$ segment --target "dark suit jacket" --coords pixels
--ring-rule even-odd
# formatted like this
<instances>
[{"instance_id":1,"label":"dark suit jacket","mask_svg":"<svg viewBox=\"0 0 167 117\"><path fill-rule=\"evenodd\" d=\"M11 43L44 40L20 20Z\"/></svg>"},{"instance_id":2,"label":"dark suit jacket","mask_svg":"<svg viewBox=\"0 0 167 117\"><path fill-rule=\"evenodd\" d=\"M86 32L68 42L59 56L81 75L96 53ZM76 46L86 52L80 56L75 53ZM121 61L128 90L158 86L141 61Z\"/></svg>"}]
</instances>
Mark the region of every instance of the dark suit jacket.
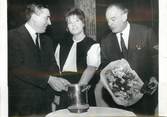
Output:
<instances>
[{"instance_id":1,"label":"dark suit jacket","mask_svg":"<svg viewBox=\"0 0 167 117\"><path fill-rule=\"evenodd\" d=\"M157 38L150 28L145 27L145 26L134 24L130 24L130 30L128 46L128 57L127 59L130 65L138 74L144 82L148 80L150 76L157 76L158 69L157 68L157 64L154 64L158 62L156 58L158 54L158 51L155 49L154 48L155 45L157 45ZM111 32L112 33L108 34L104 40L102 40L101 45L101 55L102 59L101 69L105 67L106 65L112 61L117 60L122 58L122 54L118 43L117 38L115 34Z\"/></svg>"},{"instance_id":2,"label":"dark suit jacket","mask_svg":"<svg viewBox=\"0 0 167 117\"><path fill-rule=\"evenodd\" d=\"M55 60L53 54L52 44L50 40L47 36L43 35L42 34L40 38L41 40L41 50L40 57L37 52L38 52L36 47L29 33L26 29L24 25L16 29L9 31L8 38L8 66L9 74L8 72L9 94L9 114L14 115L21 114L25 115L26 114L39 114L47 112L50 110L50 104L53 99L54 94L52 89L49 87L48 83L49 73L57 70L57 68Z\"/></svg>"}]
</instances>

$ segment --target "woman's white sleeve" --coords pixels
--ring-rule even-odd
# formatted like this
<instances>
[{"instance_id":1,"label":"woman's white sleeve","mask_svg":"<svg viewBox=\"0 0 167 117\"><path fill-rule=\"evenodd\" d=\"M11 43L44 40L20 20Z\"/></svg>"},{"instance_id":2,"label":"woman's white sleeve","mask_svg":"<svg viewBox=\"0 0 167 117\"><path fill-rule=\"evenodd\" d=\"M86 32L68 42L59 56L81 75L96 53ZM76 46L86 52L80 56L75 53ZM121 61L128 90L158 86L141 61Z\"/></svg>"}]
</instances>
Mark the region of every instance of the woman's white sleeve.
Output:
<instances>
[{"instance_id":1,"label":"woman's white sleeve","mask_svg":"<svg viewBox=\"0 0 167 117\"><path fill-rule=\"evenodd\" d=\"M100 51L100 45L96 43L97 44L94 44L92 45L87 53L87 65L89 66L93 66L98 68L101 62Z\"/></svg>"}]
</instances>

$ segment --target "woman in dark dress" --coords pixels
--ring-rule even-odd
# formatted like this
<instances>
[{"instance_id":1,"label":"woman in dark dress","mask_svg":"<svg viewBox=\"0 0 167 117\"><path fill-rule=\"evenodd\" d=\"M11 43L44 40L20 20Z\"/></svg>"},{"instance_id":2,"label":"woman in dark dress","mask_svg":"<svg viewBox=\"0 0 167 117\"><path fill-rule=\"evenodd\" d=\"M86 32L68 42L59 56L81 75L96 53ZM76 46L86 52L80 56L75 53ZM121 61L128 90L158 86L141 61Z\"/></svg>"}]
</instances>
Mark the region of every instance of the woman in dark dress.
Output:
<instances>
[{"instance_id":1,"label":"woman in dark dress","mask_svg":"<svg viewBox=\"0 0 167 117\"><path fill-rule=\"evenodd\" d=\"M86 36L85 31L85 16L82 10L81 10L77 8L72 8L71 10L67 12L65 16L65 20L67 25L67 29L70 33L70 35L63 39L58 45L56 49L55 54L56 60L60 69L61 76L66 79L71 83L77 83L83 85L87 85L94 75L100 64L100 48L99 43L98 43L90 37ZM66 99L63 101L62 97L66 97L65 96L61 96L61 102L62 100L63 105L65 105L65 102L64 102ZM89 100L89 103L91 103L91 100Z\"/></svg>"}]
</instances>

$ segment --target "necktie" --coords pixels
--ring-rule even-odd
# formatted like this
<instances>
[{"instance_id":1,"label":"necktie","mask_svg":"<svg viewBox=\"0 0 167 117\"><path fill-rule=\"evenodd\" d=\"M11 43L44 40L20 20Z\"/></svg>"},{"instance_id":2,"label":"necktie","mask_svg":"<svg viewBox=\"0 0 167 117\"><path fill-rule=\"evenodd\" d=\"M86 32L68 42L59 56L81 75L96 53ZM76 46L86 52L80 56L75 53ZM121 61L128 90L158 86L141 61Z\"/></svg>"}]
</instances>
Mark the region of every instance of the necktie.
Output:
<instances>
[{"instance_id":1,"label":"necktie","mask_svg":"<svg viewBox=\"0 0 167 117\"><path fill-rule=\"evenodd\" d=\"M36 41L35 39L37 49L40 50L39 41L40 41L39 34L40 33L36 33Z\"/></svg>"},{"instance_id":2,"label":"necktie","mask_svg":"<svg viewBox=\"0 0 167 117\"><path fill-rule=\"evenodd\" d=\"M39 33L36 33L36 41L35 39L37 51L38 60L41 64L41 50L39 44L40 40L39 35Z\"/></svg>"},{"instance_id":3,"label":"necktie","mask_svg":"<svg viewBox=\"0 0 167 117\"><path fill-rule=\"evenodd\" d=\"M122 53L124 58L127 59L127 56L128 52L126 47L125 44L124 40L122 36L122 33L120 33L121 43Z\"/></svg>"}]
</instances>

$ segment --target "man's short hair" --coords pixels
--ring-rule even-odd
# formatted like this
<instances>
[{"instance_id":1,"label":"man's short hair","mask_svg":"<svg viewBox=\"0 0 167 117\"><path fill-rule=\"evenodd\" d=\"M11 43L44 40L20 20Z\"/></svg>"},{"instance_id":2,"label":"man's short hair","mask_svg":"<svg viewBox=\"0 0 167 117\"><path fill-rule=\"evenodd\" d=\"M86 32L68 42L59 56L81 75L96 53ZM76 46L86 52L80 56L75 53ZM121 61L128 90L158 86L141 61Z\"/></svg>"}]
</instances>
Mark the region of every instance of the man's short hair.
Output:
<instances>
[{"instance_id":1,"label":"man's short hair","mask_svg":"<svg viewBox=\"0 0 167 117\"><path fill-rule=\"evenodd\" d=\"M128 3L123 0L118 1L120 0L116 0L112 2L107 8L107 10L113 6L115 6L122 10L122 11L127 12L129 11Z\"/></svg>"},{"instance_id":2,"label":"man's short hair","mask_svg":"<svg viewBox=\"0 0 167 117\"><path fill-rule=\"evenodd\" d=\"M28 4L26 7L25 13L27 22L31 17L32 13L37 13L37 9L38 10L45 8L49 8L47 7L49 6L41 3L30 3L32 4Z\"/></svg>"}]
</instances>

